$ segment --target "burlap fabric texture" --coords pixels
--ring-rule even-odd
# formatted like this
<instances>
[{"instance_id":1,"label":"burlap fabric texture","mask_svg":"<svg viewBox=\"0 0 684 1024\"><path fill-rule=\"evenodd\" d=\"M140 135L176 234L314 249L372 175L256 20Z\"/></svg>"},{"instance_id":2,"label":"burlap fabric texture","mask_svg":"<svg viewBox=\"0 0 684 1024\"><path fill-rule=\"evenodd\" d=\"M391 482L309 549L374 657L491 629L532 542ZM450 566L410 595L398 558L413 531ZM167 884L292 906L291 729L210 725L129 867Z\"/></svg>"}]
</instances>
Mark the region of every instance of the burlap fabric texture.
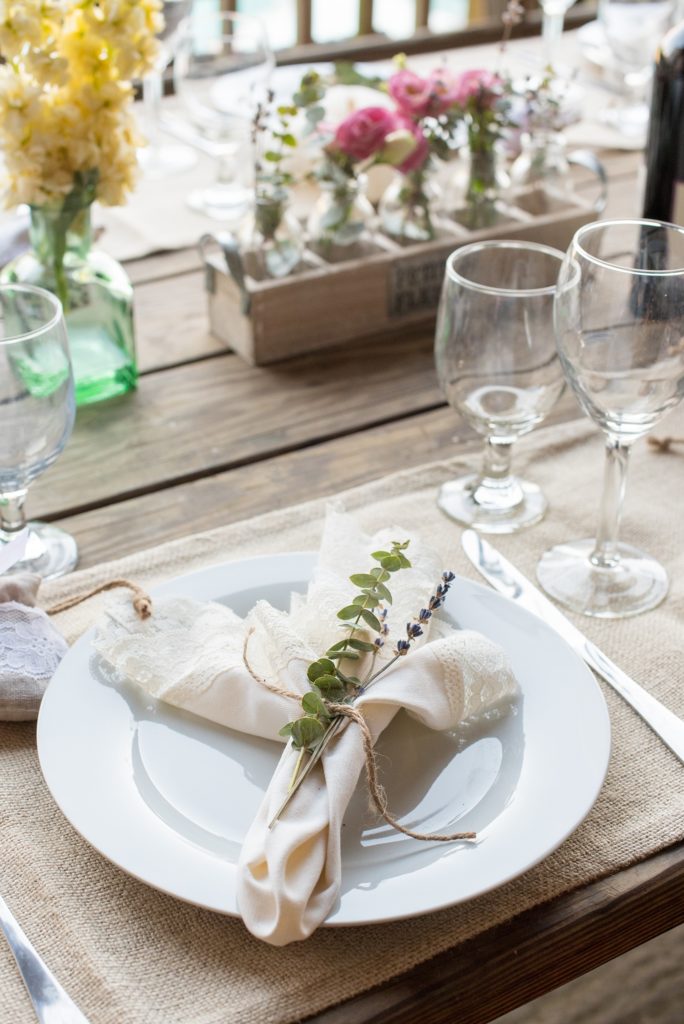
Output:
<instances>
[{"instance_id":1,"label":"burlap fabric texture","mask_svg":"<svg viewBox=\"0 0 684 1024\"><path fill-rule=\"evenodd\" d=\"M0 726L0 889L39 950L94 1024L288 1024L360 992L543 901L644 858L684 837L684 768L621 699L605 688L613 731L613 749L606 785L589 817L558 851L518 880L470 902L410 921L347 929L321 929L307 942L276 950L253 939L239 921L199 910L145 887L102 858L78 836L53 803L39 771L33 725L9 723ZM673 588L662 607L638 618L607 622L584 620L579 624L592 639L670 708L684 716L683 657L684 567L682 501L684 494L684 454L658 455L641 442L634 449L623 528L624 537L657 555L669 569ZM560 540L593 534L602 474L602 441L589 423L541 430L521 444L520 466L544 488L552 504L545 522L517 536L499 539L498 546L531 578L542 550ZM106 578L125 576L145 585L212 564L270 552L316 549L326 503L314 502L178 541L73 576L44 588L43 603L81 591ZM460 530L437 510L434 499L439 483L465 468L460 460L401 473L345 493L341 498L369 531L392 522L425 533L442 549L445 567L475 578L459 547ZM0 1021L4 1024L30 1024L34 1016L9 953L0 945ZM71 640L98 616L103 598L59 616L58 625ZM667 433L684 434L684 415L678 414L665 425Z\"/></svg>"}]
</instances>

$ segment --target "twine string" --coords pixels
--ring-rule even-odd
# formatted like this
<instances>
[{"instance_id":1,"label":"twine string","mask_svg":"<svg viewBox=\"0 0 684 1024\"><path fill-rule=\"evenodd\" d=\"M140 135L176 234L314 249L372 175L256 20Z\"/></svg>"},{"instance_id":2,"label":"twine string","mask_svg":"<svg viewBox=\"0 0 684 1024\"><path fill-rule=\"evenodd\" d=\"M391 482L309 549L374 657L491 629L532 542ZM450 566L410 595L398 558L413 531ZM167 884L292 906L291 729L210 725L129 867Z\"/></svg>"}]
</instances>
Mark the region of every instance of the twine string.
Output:
<instances>
[{"instance_id":1,"label":"twine string","mask_svg":"<svg viewBox=\"0 0 684 1024\"><path fill-rule=\"evenodd\" d=\"M130 581L123 579L114 579L103 583L86 592L64 600L46 609L47 615L54 615L73 607L100 593L119 588L127 588L131 590L133 595L133 606L140 619L144 620L150 617L152 613L152 600L140 586Z\"/></svg>"},{"instance_id":2,"label":"twine string","mask_svg":"<svg viewBox=\"0 0 684 1024\"><path fill-rule=\"evenodd\" d=\"M672 445L679 445L684 444L684 438L680 438L668 436L662 438L658 438L650 435L647 439L648 444L658 452L661 453L666 453L670 452Z\"/></svg>"}]
</instances>

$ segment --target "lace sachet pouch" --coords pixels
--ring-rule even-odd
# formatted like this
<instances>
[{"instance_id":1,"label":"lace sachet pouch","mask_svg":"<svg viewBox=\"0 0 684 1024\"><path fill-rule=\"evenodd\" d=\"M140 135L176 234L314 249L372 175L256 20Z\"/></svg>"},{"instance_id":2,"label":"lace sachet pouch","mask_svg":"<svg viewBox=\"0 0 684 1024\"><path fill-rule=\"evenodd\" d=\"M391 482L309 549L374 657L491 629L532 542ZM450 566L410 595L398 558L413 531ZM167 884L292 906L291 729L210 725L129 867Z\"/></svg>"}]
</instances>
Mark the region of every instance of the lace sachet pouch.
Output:
<instances>
[{"instance_id":1,"label":"lace sachet pouch","mask_svg":"<svg viewBox=\"0 0 684 1024\"><path fill-rule=\"evenodd\" d=\"M31 574L17 574L8 576L0 576L0 720L18 721L35 719L47 684L67 650L67 644L43 611L34 607L41 577Z\"/></svg>"}]
</instances>

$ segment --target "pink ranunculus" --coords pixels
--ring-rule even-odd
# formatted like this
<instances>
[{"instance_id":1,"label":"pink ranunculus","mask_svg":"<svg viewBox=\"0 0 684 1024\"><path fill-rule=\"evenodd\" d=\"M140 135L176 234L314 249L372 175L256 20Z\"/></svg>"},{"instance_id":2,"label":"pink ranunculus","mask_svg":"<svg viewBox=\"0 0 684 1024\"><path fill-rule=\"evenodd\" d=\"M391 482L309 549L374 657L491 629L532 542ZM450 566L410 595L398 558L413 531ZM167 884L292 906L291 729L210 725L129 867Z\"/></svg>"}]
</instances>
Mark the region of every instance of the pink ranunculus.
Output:
<instances>
[{"instance_id":1,"label":"pink ranunculus","mask_svg":"<svg viewBox=\"0 0 684 1024\"><path fill-rule=\"evenodd\" d=\"M403 115L413 118L422 118L430 112L432 93L432 84L430 80L422 77L407 69L403 69L392 75L388 82L389 92Z\"/></svg>"},{"instance_id":2,"label":"pink ranunculus","mask_svg":"<svg viewBox=\"0 0 684 1024\"><path fill-rule=\"evenodd\" d=\"M338 125L333 141L331 145L353 159L362 160L371 156L381 148L387 135L397 128L396 114L384 107L366 107L353 112Z\"/></svg>"},{"instance_id":3,"label":"pink ranunculus","mask_svg":"<svg viewBox=\"0 0 684 1024\"><path fill-rule=\"evenodd\" d=\"M445 113L454 106L459 104L459 77L447 68L442 67L433 70L429 77L431 99L429 113L436 116Z\"/></svg>"},{"instance_id":4,"label":"pink ranunculus","mask_svg":"<svg viewBox=\"0 0 684 1024\"><path fill-rule=\"evenodd\" d=\"M423 166L429 155L429 144L422 130L421 126L409 118L402 118L397 127L406 128L412 131L416 140L416 147L402 164L398 165L398 170L405 174L418 170Z\"/></svg>"},{"instance_id":5,"label":"pink ranunculus","mask_svg":"<svg viewBox=\"0 0 684 1024\"><path fill-rule=\"evenodd\" d=\"M462 107L466 107L471 99L477 99L479 107L486 109L492 106L498 97L498 93L501 81L497 75L484 69L472 69L463 72L458 77L455 84L454 94L455 102Z\"/></svg>"}]
</instances>

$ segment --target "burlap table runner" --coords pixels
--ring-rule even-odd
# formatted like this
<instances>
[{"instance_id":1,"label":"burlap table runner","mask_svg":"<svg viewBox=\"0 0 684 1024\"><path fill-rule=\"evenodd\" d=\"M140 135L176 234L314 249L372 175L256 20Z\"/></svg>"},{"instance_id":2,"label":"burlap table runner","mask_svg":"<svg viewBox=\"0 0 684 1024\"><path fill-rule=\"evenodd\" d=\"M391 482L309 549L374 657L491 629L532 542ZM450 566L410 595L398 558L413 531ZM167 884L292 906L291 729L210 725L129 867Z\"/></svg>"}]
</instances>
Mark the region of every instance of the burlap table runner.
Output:
<instances>
[{"instance_id":1,"label":"burlap table runner","mask_svg":"<svg viewBox=\"0 0 684 1024\"><path fill-rule=\"evenodd\" d=\"M613 749L607 782L590 816L556 853L522 877L471 902L406 922L348 929L320 929L309 941L280 950L252 939L240 921L193 908L142 885L100 857L72 829L51 800L38 768L33 725L0 725L0 887L28 934L94 1024L287 1024L362 991L541 902L636 861L684 837L684 768L621 699L605 688L613 729ZM641 442L633 452L623 536L655 553L669 569L673 586L667 601L655 612L619 622L580 621L584 630L633 675L680 715L684 715L682 614L684 607L682 512L684 454L658 455ZM547 519L531 531L498 540L498 546L531 577L540 553L554 541L592 534L596 518L602 469L602 443L592 426L583 423L540 431L523 444L528 473L543 486L552 503ZM75 575L46 588L45 599L72 594L111 576L126 576L147 584L208 565L261 553L316 548L326 503L316 501L178 541ZM341 498L369 530L392 523L425 533L442 550L445 567L475 577L459 548L460 531L435 508L437 484L463 468L461 459L400 473L345 493ZM0 945L0 1022L27 1024L34 1019L10 954ZM72 637L98 613L100 597L60 617L59 626ZM670 433L684 434L684 415L679 414L665 426Z\"/></svg>"}]
</instances>

